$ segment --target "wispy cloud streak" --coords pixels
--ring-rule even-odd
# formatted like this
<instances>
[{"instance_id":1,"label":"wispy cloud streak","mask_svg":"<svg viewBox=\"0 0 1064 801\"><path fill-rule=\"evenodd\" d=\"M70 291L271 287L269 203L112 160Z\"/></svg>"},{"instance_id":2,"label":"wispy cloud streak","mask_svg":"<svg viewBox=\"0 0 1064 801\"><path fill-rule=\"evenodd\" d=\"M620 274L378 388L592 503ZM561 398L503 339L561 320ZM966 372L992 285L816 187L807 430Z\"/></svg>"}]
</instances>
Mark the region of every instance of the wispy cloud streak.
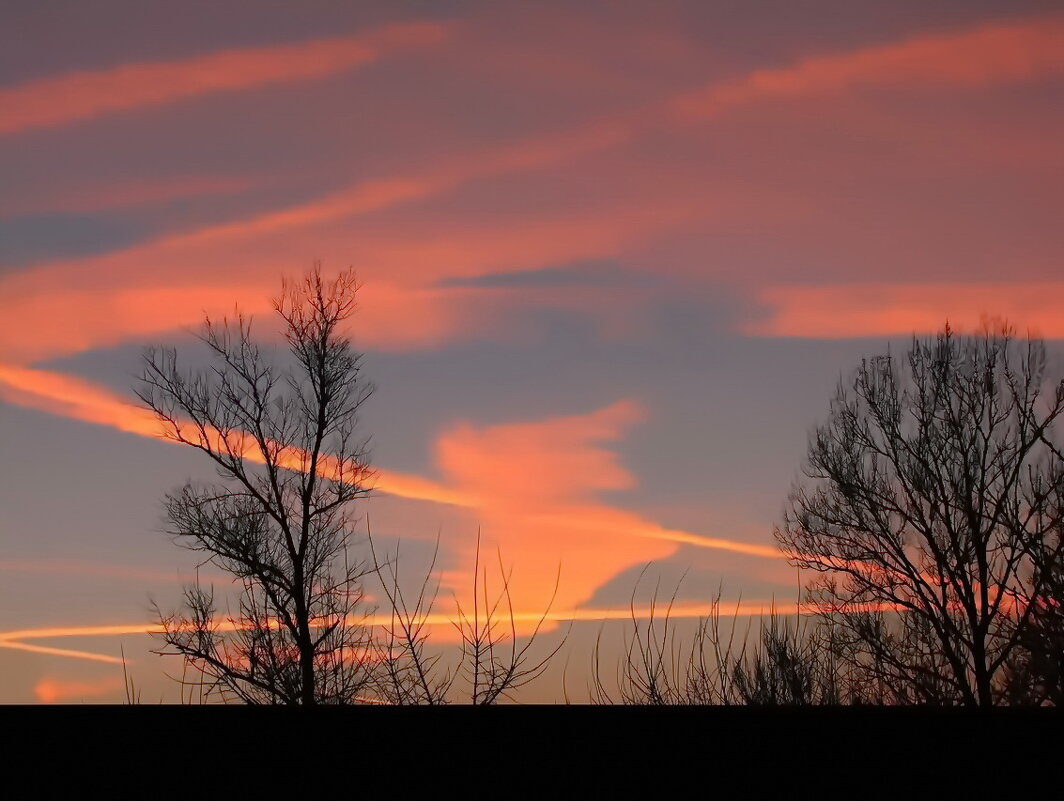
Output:
<instances>
[{"instance_id":1,"label":"wispy cloud streak","mask_svg":"<svg viewBox=\"0 0 1064 801\"><path fill-rule=\"evenodd\" d=\"M0 632L0 647L121 665L122 660L102 654L40 645L24 641L72 638L100 638L159 634L163 631L157 626L145 623L45 627ZM552 623L614 621L661 617L664 609L647 605L636 605L611 608L586 608L547 612L518 610L513 613L513 622L521 627L542 621ZM711 604L678 603L671 606L670 617L677 620L703 618L719 612L724 617L755 617L773 613L787 615L809 613L809 608L796 604L789 605L771 601L751 601L720 606ZM442 635L453 632L458 618L456 613L433 612L416 618L426 626L439 629ZM385 627L395 622L390 614L377 614L353 619L351 623ZM236 631L240 627L234 620L218 620L216 625L218 632Z\"/></svg>"},{"instance_id":2,"label":"wispy cloud streak","mask_svg":"<svg viewBox=\"0 0 1064 801\"><path fill-rule=\"evenodd\" d=\"M183 286L171 286L174 276L186 276L207 265L203 275L233 275L232 263L256 251L253 245L267 235L304 229L442 195L476 179L551 166L624 143L653 128L696 124L737 106L783 96L794 97L882 84L923 86L927 84L980 85L1033 79L1064 72L1064 22L1057 16L997 24L808 58L788 66L754 72L548 136L540 136L456 158L401 175L360 182L310 202L195 231L166 236L104 257L45 265L0 280L0 292L13 299L11 331L19 330L19 342L0 335L0 347L8 360L31 361L113 343L181 326L201 310L187 298L219 296L207 286L182 278ZM375 305L385 309L367 329L372 344L420 347L466 333L460 317L451 317L426 284L454 271L473 272L512 263L512 269L534 269L522 255L531 245L518 231L507 231L505 244L482 236L459 235L445 242L360 244L353 247L360 263L389 276L383 284L374 283ZM582 237L571 231L531 231L541 251L544 243L571 242L541 255L548 261L603 256L636 235L647 238L695 215L689 202L672 208L644 207L639 217L626 212L607 236L592 219L581 225ZM23 335L22 328L33 329L32 319L49 319L57 329L39 338ZM415 313L403 313L404 304L416 307ZM157 270L145 272L144 264L157 264ZM168 312L144 315L143 308ZM93 284L83 286L91 271Z\"/></svg>"},{"instance_id":3,"label":"wispy cloud streak","mask_svg":"<svg viewBox=\"0 0 1064 801\"><path fill-rule=\"evenodd\" d=\"M58 648L54 647L22 642L17 638L0 637L0 647L9 649L51 656L55 656L99 662L110 664L122 664L122 659L105 654L79 650Z\"/></svg>"},{"instance_id":4,"label":"wispy cloud streak","mask_svg":"<svg viewBox=\"0 0 1064 801\"><path fill-rule=\"evenodd\" d=\"M759 70L730 81L718 83L676 99L671 106L682 118L706 119L730 109L760 100L806 96L874 86L935 87L982 87L1025 81L1064 73L1064 17L1052 16L1009 23L995 23L937 35L919 35L900 41L834 54L812 56L787 67Z\"/></svg>"},{"instance_id":5,"label":"wispy cloud streak","mask_svg":"<svg viewBox=\"0 0 1064 801\"><path fill-rule=\"evenodd\" d=\"M133 63L110 68L45 78L0 90L0 134L70 123L117 111L177 101L212 93L309 80L334 74L374 60L390 51L437 42L445 35L445 28L433 22L391 26L356 37L342 37L269 47L234 49L168 62Z\"/></svg>"},{"instance_id":6,"label":"wispy cloud streak","mask_svg":"<svg viewBox=\"0 0 1064 801\"><path fill-rule=\"evenodd\" d=\"M743 324L744 332L752 335L772 337L839 338L903 335L936 332L947 319L956 330L975 331L988 319L1003 318L1023 327L1022 331L1049 338L1064 338L1064 318L1061 314L1059 300L1064 294L1064 282L983 284L964 283L893 284L878 283L810 286L770 287L756 294L765 310L764 317Z\"/></svg>"},{"instance_id":7,"label":"wispy cloud streak","mask_svg":"<svg viewBox=\"0 0 1064 801\"><path fill-rule=\"evenodd\" d=\"M10 402L69 418L98 424L131 434L155 438L160 436L159 424L152 414L96 384L58 372L0 364L0 398ZM378 468L375 489L396 497L473 508L483 508L499 496L496 486L480 484L475 476L467 472L450 486L409 473ZM632 515L612 517L606 522L610 530L619 534L668 541L676 544L723 550L779 560L781 554L774 548L668 529ZM578 530L582 528L602 528L602 523L589 520L581 515L561 515L558 511L530 513L525 509L529 523L548 524L564 523ZM450 439L448 461L455 467L472 454L467 439ZM528 451L514 451L512 469L525 469L529 466L522 459ZM628 418L634 413L623 405L617 405L618 409ZM253 449L246 455L252 462L258 457ZM595 422L589 418L580 417L580 425ZM583 435L595 435L593 427L582 431ZM502 496L512 497L511 491L503 491Z\"/></svg>"},{"instance_id":8,"label":"wispy cloud streak","mask_svg":"<svg viewBox=\"0 0 1064 801\"><path fill-rule=\"evenodd\" d=\"M159 423L152 414L97 384L66 374L0 363L0 398L12 403L154 439L160 438ZM375 489L393 496L476 509L491 505L497 496L496 487L481 485L471 473L448 485L421 476L378 468ZM780 553L773 548L667 529L632 515L621 515L608 521L609 528L617 533L693 546L726 550L758 557L780 559ZM526 510L526 519L533 524L565 524L576 528L601 527L582 516L565 516L554 510L548 513ZM450 460L457 466L456 452L470 453L468 440L452 439ZM523 469L525 451L514 452L514 469ZM636 412L619 405L623 416L629 418ZM247 458L254 461L257 457L255 450L249 450ZM596 430L592 427L585 432L592 436ZM590 422L587 418L579 418L583 424Z\"/></svg>"}]
</instances>

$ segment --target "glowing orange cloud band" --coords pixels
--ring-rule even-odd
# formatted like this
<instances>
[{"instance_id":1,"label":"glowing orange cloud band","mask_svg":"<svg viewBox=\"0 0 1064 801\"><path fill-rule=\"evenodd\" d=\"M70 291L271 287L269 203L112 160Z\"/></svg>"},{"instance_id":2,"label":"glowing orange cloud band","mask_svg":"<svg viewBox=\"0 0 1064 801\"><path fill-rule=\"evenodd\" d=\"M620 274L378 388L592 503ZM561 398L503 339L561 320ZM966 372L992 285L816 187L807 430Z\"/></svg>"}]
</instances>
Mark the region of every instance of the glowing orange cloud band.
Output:
<instances>
[{"instance_id":1,"label":"glowing orange cloud band","mask_svg":"<svg viewBox=\"0 0 1064 801\"><path fill-rule=\"evenodd\" d=\"M566 579L558 585L555 601L560 608L576 608L605 582L633 566L672 556L677 543L724 550L778 561L782 556L772 547L672 531L630 512L603 504L593 497L599 491L632 487L634 479L599 442L613 440L644 414L637 404L624 400L589 414L476 429L466 423L442 434L437 443L439 465L447 480L443 483L383 470L377 488L392 495L476 509L486 530L486 554L498 550L519 567L509 586L517 607L535 608L549 600L544 595L557 580L560 565ZM160 426L153 415L86 381L45 371L0 365L0 395L19 403L144 436L158 436ZM470 542L456 541L458 564L439 575L444 586L461 598L468 592L474 560ZM261 454L252 439L237 431L224 437L219 432L197 430L188 435L194 442L205 436L215 449L241 454L250 461L261 462ZM291 448L278 454L278 463L295 470L306 470L307 455ZM345 480L332 458L324 458L318 465L323 475Z\"/></svg>"},{"instance_id":2,"label":"glowing orange cloud band","mask_svg":"<svg viewBox=\"0 0 1064 801\"><path fill-rule=\"evenodd\" d=\"M0 397L10 402L74 419L110 427L124 432L157 439L160 431L158 422L150 412L132 405L120 397L93 383L68 375L0 363ZM381 469L377 471L378 479L375 489L393 496L477 509L489 500L474 492L449 487L419 476ZM627 520L613 522L622 523L616 532L694 546L726 550L764 558L781 559L781 554L774 548L671 530L649 523ZM531 520L545 523L563 520L555 515L533 515ZM248 449L246 455L251 461L259 457L254 450ZM563 519L568 524L574 524L571 519ZM327 461L322 469L330 469Z\"/></svg>"},{"instance_id":3,"label":"glowing orange cloud band","mask_svg":"<svg viewBox=\"0 0 1064 801\"><path fill-rule=\"evenodd\" d=\"M922 35L901 41L842 53L811 57L787 67L759 70L734 80L711 86L678 99L671 105L679 115L692 118L706 118L735 106L762 99L794 97L878 85L981 87L1029 80L1048 75L1064 72L1064 18L1056 15L1012 23L992 23L965 30L937 35Z\"/></svg>"},{"instance_id":4,"label":"glowing orange cloud band","mask_svg":"<svg viewBox=\"0 0 1064 801\"><path fill-rule=\"evenodd\" d=\"M443 277L472 276L496 270L536 269L542 265L614 253L659 235L663 229L705 213L705 201L687 197L646 210L642 201L579 215L554 211L542 219L497 226L482 224L471 230L428 232L422 236L397 237L386 234L353 239L346 225L279 236L242 235L236 242L220 244L212 231L147 244L108 255L42 266L0 278L0 293L9 308L0 327L0 361L27 364L87 350L160 335L200 321L205 310L215 316L232 311L233 299L240 299L244 311L253 314L269 310L268 291L263 291L264 277L275 278L306 262L306 253L341 254L366 277L365 302L359 314L359 346L380 350L432 348L486 331L495 320L479 321L466 304L483 299L489 289L438 286Z\"/></svg>"},{"instance_id":5,"label":"glowing orange cloud band","mask_svg":"<svg viewBox=\"0 0 1064 801\"><path fill-rule=\"evenodd\" d=\"M389 27L355 38L338 38L259 48L233 49L177 61L129 64L107 69L81 72L43 79L0 90L0 134L68 123L115 111L170 102L217 92L244 89L270 84L297 82L331 75L374 60L388 50L440 41L445 29L438 24L416 23Z\"/></svg>"},{"instance_id":6,"label":"glowing orange cloud band","mask_svg":"<svg viewBox=\"0 0 1064 801\"><path fill-rule=\"evenodd\" d=\"M1052 338L1064 338L1064 317L1061 313L1059 299L1064 296L1064 282L980 284L877 284L775 287L764 290L757 296L769 313L764 320L748 323L744 329L746 333L759 336L826 338L897 335L936 332L947 320L958 330L976 331L988 316L1001 317L1026 324L1025 333Z\"/></svg>"},{"instance_id":7,"label":"glowing orange cloud band","mask_svg":"<svg viewBox=\"0 0 1064 801\"><path fill-rule=\"evenodd\" d=\"M724 604L688 603L625 606L621 607L576 609L565 612L513 612L514 623L535 623L541 620L558 623L661 619L702 619L718 614L722 617L756 617L776 614L788 616L815 614L826 610L814 605L794 603L783 604L773 600ZM0 632L0 646L56 655L67 656L119 664L122 660L104 655L67 649L51 648L23 642L29 640L89 637L114 637L162 633L162 628L149 624L115 624L105 625L36 628ZM414 621L429 627L444 627L453 629L458 619L454 614L432 613L414 617ZM385 627L393 623L395 619L387 613L350 619L351 623ZM901 607L891 604L865 604L846 609L851 612L896 611ZM215 623L217 631L230 632L241 627L233 620L220 620Z\"/></svg>"},{"instance_id":8,"label":"glowing orange cloud band","mask_svg":"<svg viewBox=\"0 0 1064 801\"><path fill-rule=\"evenodd\" d=\"M64 649L25 643L19 641L15 638L0 637L0 648L4 648L47 655L74 658L111 664L121 664L123 660L109 655L70 649Z\"/></svg>"},{"instance_id":9,"label":"glowing orange cloud band","mask_svg":"<svg viewBox=\"0 0 1064 801\"><path fill-rule=\"evenodd\" d=\"M1062 71L1064 59L1057 44L1064 31L1060 16L994 25L811 58L789 67L761 71L551 137L541 138L470 156L421 173L358 184L310 203L159 240L111 256L41 267L0 281L0 292L10 299L11 331L21 331L24 316L69 322L42 345L35 336L0 343L3 358L22 362L120 342L128 338L180 326L201 309L182 296L204 297L205 286L130 288L145 281L144 263L158 264L160 273L187 274L191 265L228 262L229 255L203 253L203 246L234 238L248 244L266 233L339 219L442 193L473 179L550 165L627 140L646 126L660 123L663 117L676 122L697 120L738 104L776 97L832 91L875 83L952 83L963 85L1025 80ZM463 274L514 262L514 269L529 269L529 265L500 253L496 259L472 259L489 243L477 242L456 250L457 259L440 259L441 251L454 251L454 244L430 243L423 252L405 250L382 262L382 269L423 272L427 263L435 269L395 284L396 305L375 296L374 305L386 310L367 329L377 347L392 341L416 345L436 342L462 328L458 321L446 318L445 304L435 304L415 290L466 263ZM539 255L548 261L592 257L610 249L617 236L574 244L569 251ZM680 208L642 225L648 235L687 213ZM182 310L153 321L137 310L147 307ZM557 241L557 232L537 232L536 241ZM416 313L394 314L403 304L418 303ZM629 231L639 221L627 220L612 227ZM91 288L77 289L86 275L92 274ZM57 297L55 287L66 288Z\"/></svg>"},{"instance_id":10,"label":"glowing orange cloud band","mask_svg":"<svg viewBox=\"0 0 1064 801\"><path fill-rule=\"evenodd\" d=\"M121 665L122 660L108 655L82 651L49 647L23 642L27 640L80 637L112 637L163 633L159 627L149 624L117 624L111 625L56 627L16 630L0 632L0 647ZM636 619L664 618L665 605L652 606L642 605L612 608L580 609L563 612L514 612L513 619L516 624L535 624L541 620L554 623L614 621ZM674 604L668 614L671 619L693 619L704 618L719 612L724 617L756 617L774 613L784 615L808 614L816 610L800 604L782 605L773 601L757 601L717 607L710 604ZM414 619L426 626L453 630L457 619L454 614L432 613ZM371 626L387 626L393 623L392 615L381 614L352 619L352 623L359 623ZM218 631L236 631L239 627L233 620L220 620L215 624Z\"/></svg>"}]
</instances>

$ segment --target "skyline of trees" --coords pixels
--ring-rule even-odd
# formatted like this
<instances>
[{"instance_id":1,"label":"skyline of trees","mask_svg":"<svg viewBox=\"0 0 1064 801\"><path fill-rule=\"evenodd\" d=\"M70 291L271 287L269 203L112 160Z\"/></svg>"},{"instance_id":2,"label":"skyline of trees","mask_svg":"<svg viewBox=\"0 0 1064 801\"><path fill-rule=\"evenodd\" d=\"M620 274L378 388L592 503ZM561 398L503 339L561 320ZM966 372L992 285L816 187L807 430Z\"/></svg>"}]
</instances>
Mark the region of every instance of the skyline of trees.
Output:
<instances>
[{"instance_id":1,"label":"skyline of trees","mask_svg":"<svg viewBox=\"0 0 1064 801\"><path fill-rule=\"evenodd\" d=\"M864 359L850 378L840 382L826 419L813 430L805 463L775 536L789 563L815 577L804 584L808 617L791 620L772 614L752 642L723 630L719 592L687 643L678 642L670 604L644 624L635 617L617 660L614 681L596 643L589 697L603 703L786 705L851 703L961 705L1061 704L1064 579L1064 452L1053 427L1064 410L1064 380L1048 374L1044 342L1019 340L1005 324L968 337L946 328L935 337L914 337L904 360L889 354ZM165 497L170 535L234 577L239 587L238 612L221 616L213 588L187 586L182 610L159 614L165 652L181 655L213 692L248 703L496 703L542 673L561 645L541 656L530 651L547 613L524 644L515 626L507 570L499 559L500 592L489 598L478 545L471 611L457 607L458 663L443 663L424 624L438 596L431 565L409 607L392 557L380 559L371 540L354 547L355 502L371 489L368 441L358 430L358 411L372 391L344 326L356 309L357 284L350 270L327 282L317 264L299 283L285 282L275 304L289 350L283 365L263 355L244 316L205 323L198 339L213 359L212 368L186 371L175 349L148 348L137 394L163 425L164 436L204 453L215 465L220 482L187 485ZM367 624L366 581L378 580L389 625Z\"/></svg>"}]
</instances>

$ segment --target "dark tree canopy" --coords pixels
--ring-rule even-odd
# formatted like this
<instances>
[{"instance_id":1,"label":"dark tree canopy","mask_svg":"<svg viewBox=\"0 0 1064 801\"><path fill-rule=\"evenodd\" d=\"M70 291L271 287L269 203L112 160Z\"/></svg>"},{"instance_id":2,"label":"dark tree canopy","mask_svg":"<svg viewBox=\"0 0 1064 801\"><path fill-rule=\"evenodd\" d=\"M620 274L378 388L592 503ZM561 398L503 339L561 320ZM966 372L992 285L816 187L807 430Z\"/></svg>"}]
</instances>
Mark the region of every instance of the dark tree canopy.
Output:
<instances>
[{"instance_id":1,"label":"dark tree canopy","mask_svg":"<svg viewBox=\"0 0 1064 801\"><path fill-rule=\"evenodd\" d=\"M1008 682L1008 668L1024 651L1037 621L1047 618L1047 592L1059 567L1064 521L1064 470L1054 425L1064 409L1064 383L1048 378L1046 350L1040 341L1015 338L1005 326L976 336L959 336L947 328L938 337L916 339L904 360L889 355L863 361L851 380L840 386L827 419L812 435L803 481L794 489L778 540L793 564L818 575L810 584L808 599L831 624L835 646L855 677L868 683L872 695L897 702L990 705L1000 700Z\"/></svg>"}]
</instances>

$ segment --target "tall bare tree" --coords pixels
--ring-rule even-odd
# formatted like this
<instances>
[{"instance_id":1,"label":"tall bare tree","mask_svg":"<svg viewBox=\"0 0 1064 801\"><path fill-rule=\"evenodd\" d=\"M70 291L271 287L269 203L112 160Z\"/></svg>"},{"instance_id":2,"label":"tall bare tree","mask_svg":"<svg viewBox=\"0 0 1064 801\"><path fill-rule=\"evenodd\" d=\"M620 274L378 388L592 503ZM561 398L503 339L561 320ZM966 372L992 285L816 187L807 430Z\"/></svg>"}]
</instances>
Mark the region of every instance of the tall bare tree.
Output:
<instances>
[{"instance_id":1,"label":"tall bare tree","mask_svg":"<svg viewBox=\"0 0 1064 801\"><path fill-rule=\"evenodd\" d=\"M1048 378L1044 344L1034 339L1017 340L1005 326L970 337L957 335L947 327L939 336L915 340L904 361L888 355L863 361L850 383L840 385L828 418L812 435L803 480L792 492L783 525L776 536L792 563L816 573L807 597L832 623L837 644L849 666L875 686L870 695L897 701L988 706L1000 699L1007 665L1020 651L1053 573L1041 566L1059 563L1064 512L1064 470L1052 427L1064 410L1064 383Z\"/></svg>"},{"instance_id":2,"label":"tall bare tree","mask_svg":"<svg viewBox=\"0 0 1064 801\"><path fill-rule=\"evenodd\" d=\"M349 557L353 502L365 494L370 476L367 442L357 431L358 411L371 392L344 326L356 308L357 283L350 270L326 281L318 264L300 282L285 282L274 303L289 348L283 363L267 356L253 338L251 320L240 315L217 322L208 318L198 336L213 361L209 369L186 370L173 348L148 348L137 394L161 422L162 436L200 451L215 467L220 480L205 484L190 483L165 498L169 531L178 541L239 580L239 607L221 618L212 588L187 587L182 611L160 616L167 652L183 655L221 695L253 703L312 704L353 702L372 678L368 663L371 636L359 620L363 568Z\"/></svg>"}]
</instances>

